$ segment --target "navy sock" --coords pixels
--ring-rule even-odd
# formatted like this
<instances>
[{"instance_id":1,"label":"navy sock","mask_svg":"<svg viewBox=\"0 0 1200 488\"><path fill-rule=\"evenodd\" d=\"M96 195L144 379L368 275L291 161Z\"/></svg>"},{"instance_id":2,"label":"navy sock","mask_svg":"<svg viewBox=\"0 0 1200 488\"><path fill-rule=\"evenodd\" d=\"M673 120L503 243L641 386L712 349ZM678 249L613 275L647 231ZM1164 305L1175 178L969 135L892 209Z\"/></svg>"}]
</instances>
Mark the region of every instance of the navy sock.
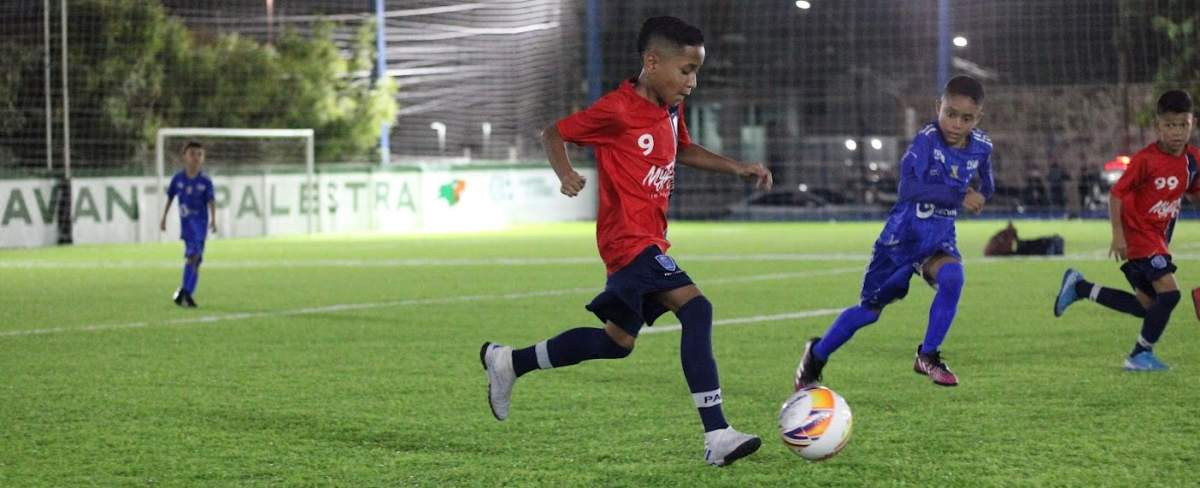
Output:
<instances>
[{"instance_id":1,"label":"navy sock","mask_svg":"<svg viewBox=\"0 0 1200 488\"><path fill-rule=\"evenodd\" d=\"M925 337L920 349L921 354L929 354L937 351L946 336L956 314L962 288L965 281L964 269L961 263L953 262L942 266L939 270L937 277L938 288L930 309L929 320Z\"/></svg>"},{"instance_id":2,"label":"navy sock","mask_svg":"<svg viewBox=\"0 0 1200 488\"><path fill-rule=\"evenodd\" d=\"M185 264L183 272L183 277L181 287L189 296L193 291L197 279L198 267L189 264Z\"/></svg>"},{"instance_id":3,"label":"navy sock","mask_svg":"<svg viewBox=\"0 0 1200 488\"><path fill-rule=\"evenodd\" d=\"M1140 318L1146 317L1146 310L1133 294L1124 291L1103 287L1093 283L1082 280L1076 284L1076 292L1078 296L1086 297L1108 308Z\"/></svg>"},{"instance_id":4,"label":"navy sock","mask_svg":"<svg viewBox=\"0 0 1200 488\"><path fill-rule=\"evenodd\" d=\"M547 369L572 365L590 359L616 359L628 356L632 350L622 347L611 339L604 329L581 327L565 331L552 338L529 347L513 351L513 366L518 377L535 369Z\"/></svg>"},{"instance_id":5,"label":"navy sock","mask_svg":"<svg viewBox=\"0 0 1200 488\"><path fill-rule=\"evenodd\" d=\"M682 324L680 354L683 371L706 432L722 429L728 427L721 408L722 400L717 365L712 353L711 341L712 319L712 304L703 296L698 296L681 307L675 314Z\"/></svg>"},{"instance_id":6,"label":"navy sock","mask_svg":"<svg viewBox=\"0 0 1200 488\"><path fill-rule=\"evenodd\" d=\"M1132 356L1151 349L1163 334L1171 313L1179 301L1181 295L1179 291L1158 293L1154 304L1147 310L1139 339L1130 355Z\"/></svg>"},{"instance_id":7,"label":"navy sock","mask_svg":"<svg viewBox=\"0 0 1200 488\"><path fill-rule=\"evenodd\" d=\"M814 347L813 351L817 358L824 361L834 352L850 339L858 329L876 322L880 316L880 311L873 310L859 305L845 309L833 323Z\"/></svg>"}]
</instances>

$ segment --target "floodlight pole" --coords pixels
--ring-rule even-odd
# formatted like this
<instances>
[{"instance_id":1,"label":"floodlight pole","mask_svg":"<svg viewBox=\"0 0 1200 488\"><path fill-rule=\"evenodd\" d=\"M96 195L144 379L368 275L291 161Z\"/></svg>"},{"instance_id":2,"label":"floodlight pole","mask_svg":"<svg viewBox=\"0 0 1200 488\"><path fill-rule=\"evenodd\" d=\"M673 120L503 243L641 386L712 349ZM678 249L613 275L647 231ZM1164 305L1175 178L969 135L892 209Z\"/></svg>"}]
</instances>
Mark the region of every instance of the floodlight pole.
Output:
<instances>
[{"instance_id":1,"label":"floodlight pole","mask_svg":"<svg viewBox=\"0 0 1200 488\"><path fill-rule=\"evenodd\" d=\"M376 26L376 65L374 81L378 84L387 76L386 39L385 4L385 0L372 0L375 8ZM380 129L380 166L390 165L390 126L389 122L383 122Z\"/></svg>"},{"instance_id":2,"label":"floodlight pole","mask_svg":"<svg viewBox=\"0 0 1200 488\"><path fill-rule=\"evenodd\" d=\"M950 50L950 27L951 23L950 0L938 0L938 6L937 29L938 35L937 58L937 85L934 93L939 94L949 80Z\"/></svg>"},{"instance_id":3,"label":"floodlight pole","mask_svg":"<svg viewBox=\"0 0 1200 488\"><path fill-rule=\"evenodd\" d=\"M45 134L46 146L46 153L45 158L47 171L52 170L52 134L51 75L50 57L51 53L50 38L50 4L49 0L43 0L44 16L43 14L44 26L44 86L45 118L46 130Z\"/></svg>"},{"instance_id":4,"label":"floodlight pole","mask_svg":"<svg viewBox=\"0 0 1200 488\"><path fill-rule=\"evenodd\" d=\"M67 0L61 0L61 24L62 68L63 108L63 146L64 178L71 179L71 157L70 153L69 102L68 75L68 53L67 22L68 18L67 7Z\"/></svg>"},{"instance_id":5,"label":"floodlight pole","mask_svg":"<svg viewBox=\"0 0 1200 488\"><path fill-rule=\"evenodd\" d=\"M603 25L600 0L587 0L585 14L586 64L586 72L588 92L588 102L592 103L601 97L602 91L603 63L601 37Z\"/></svg>"}]
</instances>

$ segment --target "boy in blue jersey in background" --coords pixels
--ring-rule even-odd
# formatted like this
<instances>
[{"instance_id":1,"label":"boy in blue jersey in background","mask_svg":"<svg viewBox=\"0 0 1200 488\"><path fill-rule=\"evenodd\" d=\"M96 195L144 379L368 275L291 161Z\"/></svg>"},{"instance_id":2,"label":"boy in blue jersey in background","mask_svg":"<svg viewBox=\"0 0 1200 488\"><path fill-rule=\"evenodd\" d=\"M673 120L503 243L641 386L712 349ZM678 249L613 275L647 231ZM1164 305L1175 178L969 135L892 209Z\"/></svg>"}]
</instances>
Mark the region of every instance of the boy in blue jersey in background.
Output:
<instances>
[{"instance_id":1,"label":"boy in blue jersey in background","mask_svg":"<svg viewBox=\"0 0 1200 488\"><path fill-rule=\"evenodd\" d=\"M956 76L948 82L936 106L937 120L924 127L916 136L901 161L899 197L877 241L864 278L860 303L843 311L823 336L806 341L801 361L796 371L795 386L797 390L817 385L823 369L831 354L848 341L859 328L876 322L885 306L906 296L912 274L918 272L936 290L924 340L917 350L914 366L916 372L930 377L936 385L956 386L958 379L941 358L940 347L954 318L964 282L964 273L961 256L956 246L955 219L960 207L977 214L994 191L990 162L992 143L985 133L976 127L982 114L983 88L979 82L969 76ZM977 173L980 180L978 191L968 185Z\"/></svg>"},{"instance_id":2,"label":"boy in blue jersey in background","mask_svg":"<svg viewBox=\"0 0 1200 488\"><path fill-rule=\"evenodd\" d=\"M205 150L199 142L192 141L185 144L182 153L185 168L174 174L167 188L168 199L160 224L160 229L165 232L168 213L173 200L178 196L181 236L185 244L185 262L181 287L174 293L173 300L176 305L191 307L197 307L193 297L198 278L198 269L203 257L203 253L208 230L216 232L214 189L211 179L201 171L205 156Z\"/></svg>"}]
</instances>

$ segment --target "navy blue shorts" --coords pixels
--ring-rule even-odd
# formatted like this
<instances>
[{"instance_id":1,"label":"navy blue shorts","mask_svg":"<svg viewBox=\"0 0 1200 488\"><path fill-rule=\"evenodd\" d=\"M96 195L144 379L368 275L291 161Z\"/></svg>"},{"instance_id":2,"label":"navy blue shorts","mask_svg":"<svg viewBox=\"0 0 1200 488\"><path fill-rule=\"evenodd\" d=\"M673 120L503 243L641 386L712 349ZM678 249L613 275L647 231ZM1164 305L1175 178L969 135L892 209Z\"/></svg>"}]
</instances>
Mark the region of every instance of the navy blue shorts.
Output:
<instances>
[{"instance_id":1,"label":"navy blue shorts","mask_svg":"<svg viewBox=\"0 0 1200 488\"><path fill-rule=\"evenodd\" d=\"M197 262L202 261L205 244L205 240L200 239L198 240L184 240L185 246L185 252L184 257L187 258L196 257Z\"/></svg>"},{"instance_id":2,"label":"navy blue shorts","mask_svg":"<svg viewBox=\"0 0 1200 488\"><path fill-rule=\"evenodd\" d=\"M1170 254L1165 255L1155 255L1145 258L1130 260L1123 264L1120 269L1124 273L1127 280L1135 290L1141 291L1152 298L1157 295L1152 282L1167 274L1176 272L1177 268L1173 263Z\"/></svg>"},{"instance_id":3,"label":"navy blue shorts","mask_svg":"<svg viewBox=\"0 0 1200 488\"><path fill-rule=\"evenodd\" d=\"M689 276L668 256L655 245L650 245L630 263L608 277L604 291L597 295L585 308L597 316L601 322L613 322L635 338L643 324L652 325L657 318L669 310L651 295L694 284Z\"/></svg>"}]
</instances>

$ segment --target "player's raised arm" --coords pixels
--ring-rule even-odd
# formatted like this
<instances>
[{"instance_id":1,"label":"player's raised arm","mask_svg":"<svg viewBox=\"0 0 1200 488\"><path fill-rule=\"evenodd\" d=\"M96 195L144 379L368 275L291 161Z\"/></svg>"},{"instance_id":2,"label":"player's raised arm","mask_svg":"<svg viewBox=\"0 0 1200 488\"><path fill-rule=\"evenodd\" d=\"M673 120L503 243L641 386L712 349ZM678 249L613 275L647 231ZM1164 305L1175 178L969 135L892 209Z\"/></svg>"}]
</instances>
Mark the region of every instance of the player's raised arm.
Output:
<instances>
[{"instance_id":1,"label":"player's raised arm","mask_svg":"<svg viewBox=\"0 0 1200 488\"><path fill-rule=\"evenodd\" d=\"M1138 190L1143 184L1145 166L1141 157L1134 157L1118 181L1110 190L1109 203L1109 217L1112 230L1112 240L1110 246L1109 255L1113 256L1118 262L1127 259L1128 249L1122 221L1122 216L1125 198L1133 192Z\"/></svg>"},{"instance_id":2,"label":"player's raised arm","mask_svg":"<svg viewBox=\"0 0 1200 488\"><path fill-rule=\"evenodd\" d=\"M542 133L542 142L545 153L551 166L560 180L561 185L560 192L565 195L571 197L577 196L586 185L586 178L579 174L572 166L565 148L565 140L560 136L556 123L547 127Z\"/></svg>"},{"instance_id":3,"label":"player's raised arm","mask_svg":"<svg viewBox=\"0 0 1200 488\"><path fill-rule=\"evenodd\" d=\"M927 137L919 135L913 141L900 162L901 174L898 191L900 200L910 202L931 203L946 207L956 207L961 203L962 197L956 190L940 182L926 182L923 176L928 169L932 156L932 147Z\"/></svg>"},{"instance_id":4,"label":"player's raised arm","mask_svg":"<svg viewBox=\"0 0 1200 488\"><path fill-rule=\"evenodd\" d=\"M1113 256L1117 261L1121 261L1125 260L1127 253L1127 245L1121 220L1122 209L1123 203L1121 199L1110 195L1109 206L1109 216L1112 229L1112 238L1110 246L1109 255Z\"/></svg>"},{"instance_id":5,"label":"player's raised arm","mask_svg":"<svg viewBox=\"0 0 1200 488\"><path fill-rule=\"evenodd\" d=\"M980 179L980 186L979 191L985 199L989 199L993 196L995 188L993 174L990 162L990 154L988 157L983 159L979 166L978 175Z\"/></svg>"},{"instance_id":6,"label":"player's raised arm","mask_svg":"<svg viewBox=\"0 0 1200 488\"><path fill-rule=\"evenodd\" d=\"M572 168L564 143L569 142L583 146L602 146L610 144L625 130L623 115L625 111L620 102L613 97L605 96L589 107L568 116L547 127L542 134L542 142L548 159L560 180L561 184L560 192L570 197L577 196L586 184L586 179Z\"/></svg>"},{"instance_id":7,"label":"player's raised arm","mask_svg":"<svg viewBox=\"0 0 1200 488\"><path fill-rule=\"evenodd\" d=\"M769 170L761 163L745 163L723 156L714 153L697 144L690 144L679 150L676 160L680 163L695 168L735 175L744 180L754 182L757 188L768 190L773 186L773 177Z\"/></svg>"},{"instance_id":8,"label":"player's raised arm","mask_svg":"<svg viewBox=\"0 0 1200 488\"><path fill-rule=\"evenodd\" d=\"M990 166L990 155L979 164L978 176L980 180L979 187L979 191L969 186L963 201L963 207L972 212L977 214L981 212L986 202L994 194L994 181Z\"/></svg>"}]
</instances>

